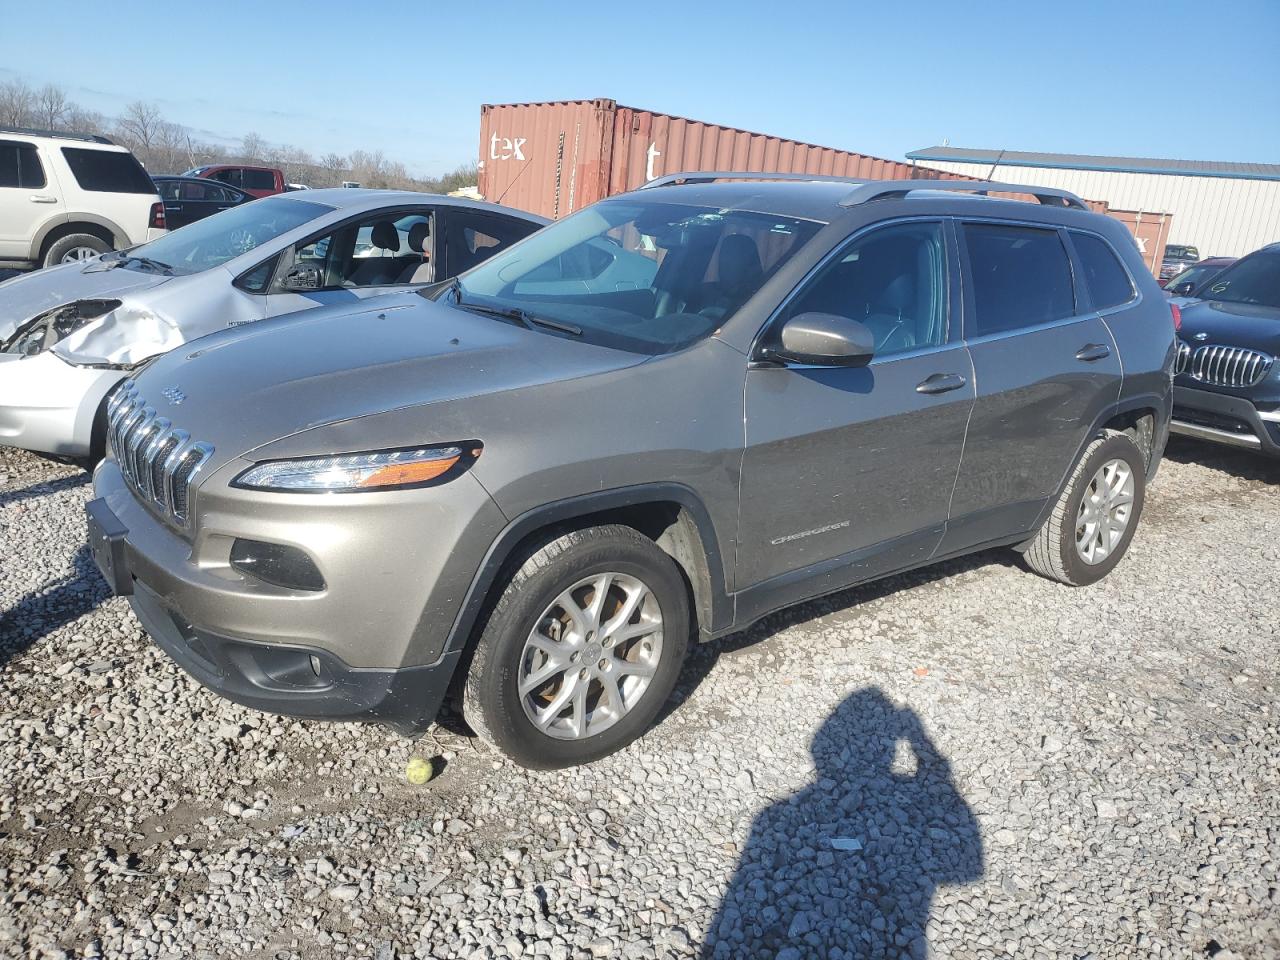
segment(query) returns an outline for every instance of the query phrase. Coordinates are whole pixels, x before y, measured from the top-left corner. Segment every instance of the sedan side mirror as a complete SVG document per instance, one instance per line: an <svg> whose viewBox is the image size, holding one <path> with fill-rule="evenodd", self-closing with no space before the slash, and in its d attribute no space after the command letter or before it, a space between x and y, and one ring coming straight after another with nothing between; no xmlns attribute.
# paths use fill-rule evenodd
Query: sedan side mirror
<svg viewBox="0 0 1280 960"><path fill-rule="evenodd" d="M285 290L296 291L306 291L320 289L323 285L321 269L316 266L305 264L295 264L280 281L281 285Z"/></svg>
<svg viewBox="0 0 1280 960"><path fill-rule="evenodd" d="M1173 285L1172 293L1176 296L1183 297L1190 297L1195 287L1194 281L1185 281Z"/></svg>
<svg viewBox="0 0 1280 960"><path fill-rule="evenodd" d="M780 345L774 352L779 359L793 362L820 366L847 367L865 366L874 354L874 336L866 325L850 318L828 313L808 312L793 316L784 323L780 333Z"/></svg>

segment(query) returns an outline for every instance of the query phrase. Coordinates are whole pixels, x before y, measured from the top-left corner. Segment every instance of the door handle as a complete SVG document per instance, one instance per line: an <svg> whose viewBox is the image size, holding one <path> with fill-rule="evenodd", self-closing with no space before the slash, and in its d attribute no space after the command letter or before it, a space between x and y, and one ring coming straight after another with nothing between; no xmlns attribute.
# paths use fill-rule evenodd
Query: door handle
<svg viewBox="0 0 1280 960"><path fill-rule="evenodd" d="M1109 347L1103 344L1091 343L1081 348L1075 355L1076 359L1085 362L1093 362L1107 357L1111 354Z"/></svg>
<svg viewBox="0 0 1280 960"><path fill-rule="evenodd" d="M934 373L916 386L916 391L921 394L932 395L940 394L964 387L967 381L962 375Z"/></svg>
<svg viewBox="0 0 1280 960"><path fill-rule="evenodd" d="M28 199L34 203L54 204L58 202L56 197L44 195L33 195Z"/></svg>

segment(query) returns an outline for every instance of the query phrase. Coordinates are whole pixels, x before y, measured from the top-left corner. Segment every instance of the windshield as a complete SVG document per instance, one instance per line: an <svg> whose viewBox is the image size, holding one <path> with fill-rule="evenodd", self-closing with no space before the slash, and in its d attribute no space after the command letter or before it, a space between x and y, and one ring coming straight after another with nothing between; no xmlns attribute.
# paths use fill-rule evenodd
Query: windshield
<svg viewBox="0 0 1280 960"><path fill-rule="evenodd" d="M649 202L631 196L624 200L601 202L548 227L464 275L457 287L461 307L508 308L517 323L523 310L532 327L538 319L552 322L537 327L609 346L653 355L677 350L711 334L823 225L812 221L761 213Z"/></svg>
<svg viewBox="0 0 1280 960"><path fill-rule="evenodd" d="M179 275L198 273L222 264L331 211L332 207L320 203L273 197L247 203L221 212L171 232L129 251L125 256L143 257L169 268Z"/></svg>
<svg viewBox="0 0 1280 960"><path fill-rule="evenodd" d="M1280 253L1258 253L1250 256L1225 269L1204 289L1197 292L1200 297L1209 300L1260 305L1280 308Z"/></svg>
<svg viewBox="0 0 1280 960"><path fill-rule="evenodd" d="M1164 255L1164 259L1168 260L1183 261L1197 261L1199 258L1198 250L1194 247L1178 245L1167 245Z"/></svg>

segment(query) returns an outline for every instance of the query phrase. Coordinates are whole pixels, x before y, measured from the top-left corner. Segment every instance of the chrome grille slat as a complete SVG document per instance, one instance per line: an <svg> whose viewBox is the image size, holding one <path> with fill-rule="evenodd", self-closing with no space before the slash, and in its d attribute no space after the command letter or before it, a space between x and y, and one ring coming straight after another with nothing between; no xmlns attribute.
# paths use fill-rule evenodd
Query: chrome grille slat
<svg viewBox="0 0 1280 960"><path fill-rule="evenodd" d="M1275 359L1269 354L1246 348L1217 345L1204 345L1194 348L1184 342L1179 342L1175 370L1176 374L1188 373L1192 379L1212 385L1241 389L1252 387L1263 380L1269 372Z"/></svg>
<svg viewBox="0 0 1280 960"><path fill-rule="evenodd" d="M190 493L192 482L214 451L210 444L192 440L187 431L174 427L168 418L162 417L139 396L136 385L131 379L118 386L108 402L107 438L125 482L136 495L153 508L161 511L170 522L180 526L187 526L190 512Z"/></svg>

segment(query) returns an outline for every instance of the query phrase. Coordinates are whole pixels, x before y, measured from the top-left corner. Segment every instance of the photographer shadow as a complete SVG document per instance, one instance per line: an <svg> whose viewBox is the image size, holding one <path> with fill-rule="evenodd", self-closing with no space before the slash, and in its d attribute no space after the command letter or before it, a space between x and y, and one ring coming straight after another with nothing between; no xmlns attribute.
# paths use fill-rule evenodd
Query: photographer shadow
<svg viewBox="0 0 1280 960"><path fill-rule="evenodd" d="M866 687L845 699L816 733L811 746L816 768L815 782L788 798L775 803L756 817L735 875L707 933L703 956L706 960L835 958L924 958L928 953L926 930L936 887L971 882L983 876L984 858L978 823L954 783L947 760L938 753L913 710L896 707L879 689Z"/></svg>

